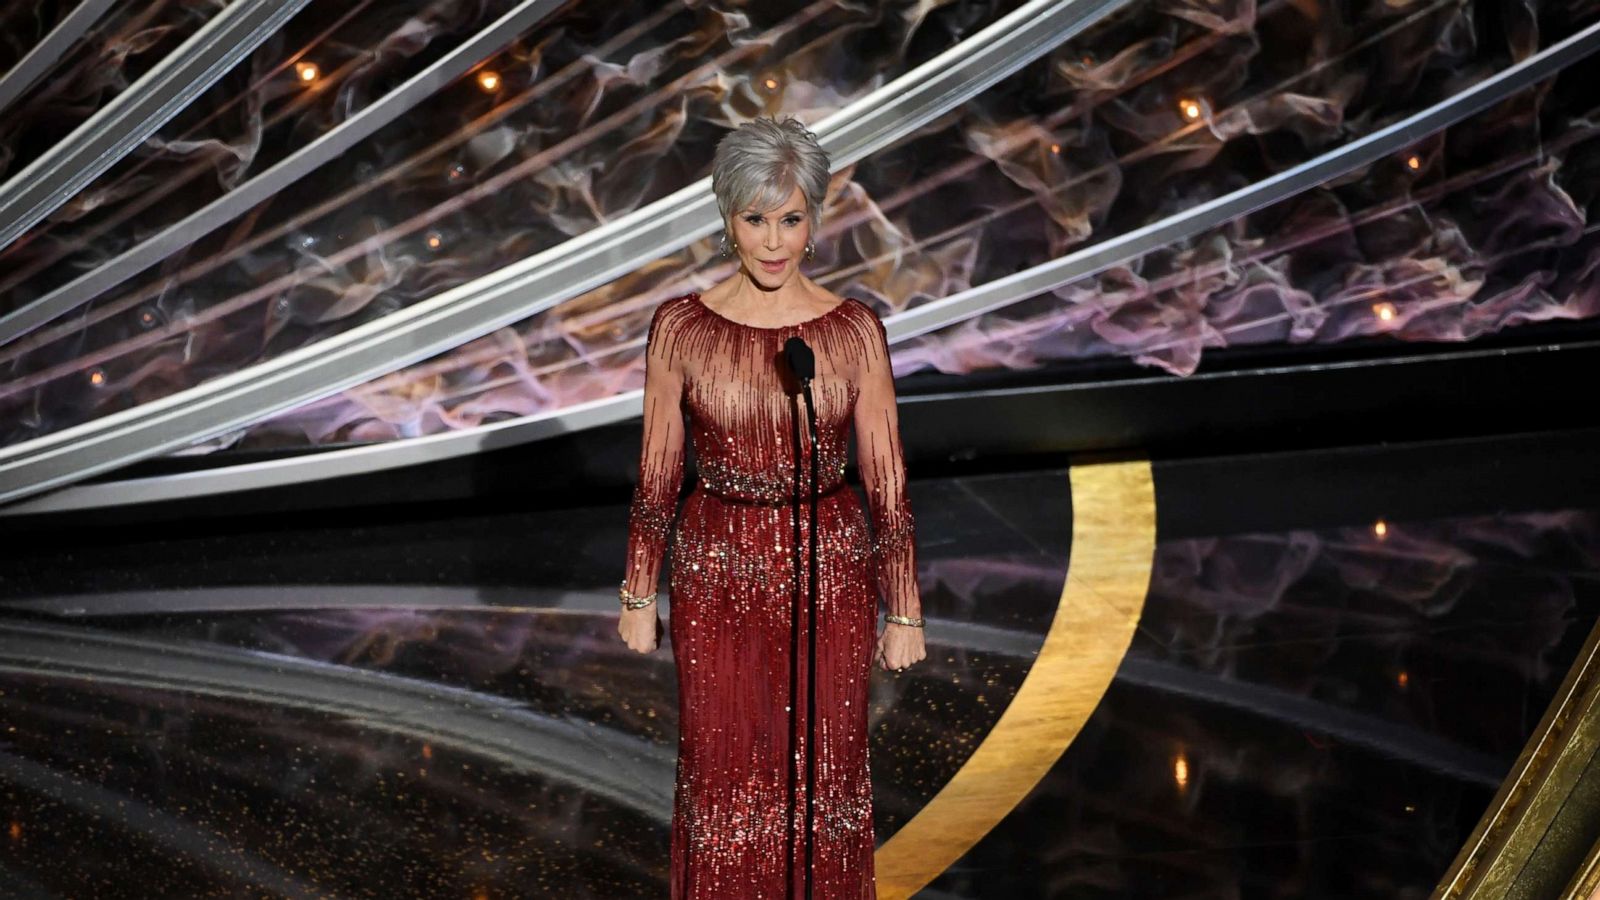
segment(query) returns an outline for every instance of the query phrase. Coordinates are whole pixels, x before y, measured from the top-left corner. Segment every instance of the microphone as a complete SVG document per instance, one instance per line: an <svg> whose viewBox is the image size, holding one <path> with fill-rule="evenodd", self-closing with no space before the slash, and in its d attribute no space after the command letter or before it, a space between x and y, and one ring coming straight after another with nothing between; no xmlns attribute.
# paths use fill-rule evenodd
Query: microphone
<svg viewBox="0 0 1600 900"><path fill-rule="evenodd" d="M792 336L786 340L783 349L784 358L791 372L801 381L810 381L815 375L815 357L812 350L802 337Z"/></svg>

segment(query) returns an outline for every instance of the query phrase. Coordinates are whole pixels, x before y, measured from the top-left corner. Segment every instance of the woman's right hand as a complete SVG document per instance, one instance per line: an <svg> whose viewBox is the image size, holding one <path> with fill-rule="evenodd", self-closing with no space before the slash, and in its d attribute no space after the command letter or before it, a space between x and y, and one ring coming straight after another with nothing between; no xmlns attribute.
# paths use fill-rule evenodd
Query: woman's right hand
<svg viewBox="0 0 1600 900"><path fill-rule="evenodd" d="M658 647L660 626L655 602L637 610L621 609L618 628L619 633L629 648L641 653L650 653Z"/></svg>

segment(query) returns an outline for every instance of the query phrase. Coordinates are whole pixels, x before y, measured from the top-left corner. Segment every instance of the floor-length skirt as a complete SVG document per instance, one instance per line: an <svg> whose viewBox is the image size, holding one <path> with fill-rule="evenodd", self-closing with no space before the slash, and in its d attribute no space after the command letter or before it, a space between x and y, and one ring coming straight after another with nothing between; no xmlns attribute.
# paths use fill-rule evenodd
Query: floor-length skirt
<svg viewBox="0 0 1600 900"><path fill-rule="evenodd" d="M686 500L672 538L670 633L678 676L680 725L671 844L671 900L761 900L804 897L805 768L808 763L805 605L809 588L809 506L799 504L800 554L795 553L796 504L773 506L729 500L698 486ZM869 531L860 501L853 489L842 487L822 496L817 505L819 543L816 660L817 765L814 773L812 887L817 900L874 900L874 831L867 737L867 689L876 637L877 599L869 557ZM795 767L790 780L791 613L796 599L801 603L794 739Z"/></svg>

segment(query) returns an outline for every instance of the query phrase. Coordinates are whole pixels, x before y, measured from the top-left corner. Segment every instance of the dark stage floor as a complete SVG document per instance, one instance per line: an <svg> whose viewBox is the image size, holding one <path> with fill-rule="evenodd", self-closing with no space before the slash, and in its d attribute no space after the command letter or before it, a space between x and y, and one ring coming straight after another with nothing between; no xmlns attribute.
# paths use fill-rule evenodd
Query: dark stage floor
<svg viewBox="0 0 1600 900"><path fill-rule="evenodd" d="M614 630L626 511L621 505L512 514L362 517L54 535L4 548L0 632L0 790L7 812L0 891L5 897L665 897L677 709L670 643L648 657L628 652ZM1152 463L1156 546L1138 623L1103 696L1084 706L1081 728L1033 787L914 895L926 898L1424 898L1438 882L1523 746L1600 613L1600 478L1591 471L1600 432L1570 432L1469 441ZM970 762L1037 663L1074 566L1074 514L1086 515L1064 469L921 479L912 484L930 658L901 676L875 671L871 714L879 853Z"/></svg>

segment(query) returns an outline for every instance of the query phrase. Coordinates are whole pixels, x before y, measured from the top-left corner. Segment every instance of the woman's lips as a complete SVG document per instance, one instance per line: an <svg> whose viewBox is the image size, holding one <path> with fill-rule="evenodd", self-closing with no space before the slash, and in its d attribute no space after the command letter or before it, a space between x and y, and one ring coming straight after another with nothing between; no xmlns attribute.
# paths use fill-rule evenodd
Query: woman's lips
<svg viewBox="0 0 1600 900"><path fill-rule="evenodd" d="M787 263L787 259L774 262L763 260L759 260L760 264L766 271L775 273L781 271Z"/></svg>

